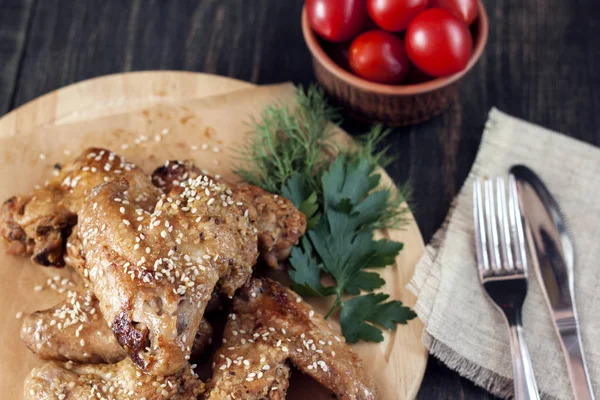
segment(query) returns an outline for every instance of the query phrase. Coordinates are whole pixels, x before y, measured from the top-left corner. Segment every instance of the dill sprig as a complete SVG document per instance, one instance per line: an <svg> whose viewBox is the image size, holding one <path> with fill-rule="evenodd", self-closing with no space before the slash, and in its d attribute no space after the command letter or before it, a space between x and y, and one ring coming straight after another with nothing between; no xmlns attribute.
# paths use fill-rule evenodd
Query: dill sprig
<svg viewBox="0 0 600 400"><path fill-rule="evenodd" d="M328 122L340 122L339 112L328 105L323 92L315 86L310 86L306 91L299 88L293 105L278 103L267 107L258 118L251 121L250 128L254 134L246 144L246 149L241 150L240 157L243 165L234 172L249 183L274 193L280 193L288 180L294 173L302 175L311 189L318 192L320 184L318 178L331 162L331 156L336 152L336 146L331 139L334 133L335 126Z"/></svg>
<svg viewBox="0 0 600 400"><path fill-rule="evenodd" d="M395 158L388 154L389 146L380 148L383 141L391 131L375 124L366 134L355 137L356 146L342 148L332 140L341 121L339 110L330 106L322 89L315 85L310 85L306 90L298 86L293 104L277 103L270 105L256 118L252 119L249 125L252 134L238 154L241 165L233 171L245 181L273 193L282 194L291 177L297 175L308 194L314 193L317 202L321 202L323 194L321 182L321 178L338 154L344 154L351 163L361 158L367 160L371 166L387 167ZM388 188L393 193L379 220L374 222L376 229L399 228L406 222L407 204L410 199L410 188L405 184L395 188Z"/></svg>
<svg viewBox="0 0 600 400"><path fill-rule="evenodd" d="M388 147L381 148L382 142L390 132L376 125L366 134L356 138L356 145L342 146L334 142L335 128L341 121L338 111L329 106L322 90L312 86L305 90L298 88L294 105L279 103L270 106L250 124L254 134L240 153L242 164L235 172L244 180L273 193L285 195L307 218L307 234L291 251L289 274L295 289L302 294L314 296L335 296L335 301L325 318L339 310L342 331L350 343L358 340L379 341L384 339L380 328L395 329L397 324L404 324L416 315L399 301L389 300L387 295L373 292L385 283L382 277L372 269L392 264L404 245L393 241L374 239L374 231L379 229L398 228L404 224L409 210L407 203L409 192L407 184L397 188L380 183L381 169L394 160L388 154ZM335 285L323 286L321 278L325 273L335 280Z"/></svg>

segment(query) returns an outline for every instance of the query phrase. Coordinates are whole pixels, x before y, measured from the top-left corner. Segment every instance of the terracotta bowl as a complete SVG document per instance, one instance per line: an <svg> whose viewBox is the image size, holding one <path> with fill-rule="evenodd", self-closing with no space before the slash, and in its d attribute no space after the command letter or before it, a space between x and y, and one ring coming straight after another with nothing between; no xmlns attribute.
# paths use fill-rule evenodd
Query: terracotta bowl
<svg viewBox="0 0 600 400"><path fill-rule="evenodd" d="M304 37L312 56L314 72L317 80L335 102L340 104L352 115L362 120L381 123L391 126L403 126L419 123L442 113L457 96L462 79L473 67L480 57L486 44L488 36L488 18L484 7L480 0L478 16L471 26L474 42L473 54L464 70L448 77L436 78L420 83L401 85L389 85L376 83L365 80L353 74L335 62L322 46L327 45L319 39L310 27L305 8L302 13L302 28Z"/></svg>

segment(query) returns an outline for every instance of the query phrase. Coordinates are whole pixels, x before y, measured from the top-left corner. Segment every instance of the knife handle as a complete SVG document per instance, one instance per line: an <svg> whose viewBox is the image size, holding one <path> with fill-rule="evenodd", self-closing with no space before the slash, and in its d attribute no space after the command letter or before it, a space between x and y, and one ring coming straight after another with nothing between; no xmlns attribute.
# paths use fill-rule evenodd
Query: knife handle
<svg viewBox="0 0 600 400"><path fill-rule="evenodd" d="M555 324L559 334L561 345L567 364L568 373L576 400L594 400L595 396L592 390L588 371L582 350L581 339L578 325L575 315L556 320Z"/></svg>

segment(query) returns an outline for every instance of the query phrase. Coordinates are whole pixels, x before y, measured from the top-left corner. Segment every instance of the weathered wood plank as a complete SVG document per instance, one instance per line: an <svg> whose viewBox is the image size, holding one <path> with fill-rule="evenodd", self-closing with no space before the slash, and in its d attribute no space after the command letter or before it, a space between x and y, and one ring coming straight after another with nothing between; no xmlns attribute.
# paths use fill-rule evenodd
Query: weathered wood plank
<svg viewBox="0 0 600 400"><path fill-rule="evenodd" d="M12 108L13 96L14 96L16 84L18 80L22 57L24 52L26 38L33 8L34 0L5 0L0 3L0 116Z"/></svg>

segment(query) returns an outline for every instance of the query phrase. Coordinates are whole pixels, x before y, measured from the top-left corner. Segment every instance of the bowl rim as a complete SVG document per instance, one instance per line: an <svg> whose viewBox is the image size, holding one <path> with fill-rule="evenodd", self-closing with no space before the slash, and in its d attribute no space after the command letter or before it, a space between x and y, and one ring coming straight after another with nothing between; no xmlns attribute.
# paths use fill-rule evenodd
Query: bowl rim
<svg viewBox="0 0 600 400"><path fill-rule="evenodd" d="M481 56L487 42L489 30L488 17L484 6L481 0L478 0L478 14L474 24L477 24L477 29L478 35L475 39L475 44L473 52L466 67L461 71L450 76L437 78L424 82L420 83L405 85L400 84L396 85L383 84L369 81L359 77L344 69L332 60L319 43L316 35L309 24L305 5L302 10L302 30L304 38L310 52L315 60L331 73L338 78L357 88L381 94L390 95L412 95L430 92L449 85L457 81L473 68Z"/></svg>

